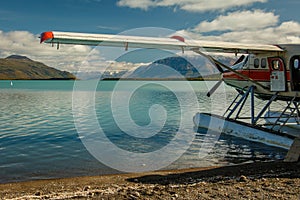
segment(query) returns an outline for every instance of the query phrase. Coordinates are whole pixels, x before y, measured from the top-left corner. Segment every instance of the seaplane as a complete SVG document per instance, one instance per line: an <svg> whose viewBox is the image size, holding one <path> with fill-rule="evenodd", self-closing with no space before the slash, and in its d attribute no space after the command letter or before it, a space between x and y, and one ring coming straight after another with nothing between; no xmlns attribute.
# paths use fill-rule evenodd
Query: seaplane
<svg viewBox="0 0 300 200"><path fill-rule="evenodd" d="M259 142L278 147L289 149L300 135L300 44L250 44L227 42L195 40L185 38L178 35L163 38L159 37L151 37L123 35L96 34L67 32L50 31L44 32L40 35L40 42L45 43L56 44L58 48L60 44L77 44L81 45L123 47L126 51L130 48L151 48L171 50L189 51L193 51L210 60L213 65L220 71L222 78L210 90L206 96L211 96L223 82L237 90L237 95L222 116L211 113L196 113L193 118L195 126L199 128L206 128L211 130L244 138L252 141ZM211 54L213 53L225 53L237 55L241 55L231 67L215 59ZM285 106L279 111L274 111L270 110L273 103L278 101L283 102ZM248 117L241 116L241 111L246 109L245 106L246 102L250 102L250 109L248 108ZM260 99L264 104L260 106L258 111L254 98Z"/></svg>

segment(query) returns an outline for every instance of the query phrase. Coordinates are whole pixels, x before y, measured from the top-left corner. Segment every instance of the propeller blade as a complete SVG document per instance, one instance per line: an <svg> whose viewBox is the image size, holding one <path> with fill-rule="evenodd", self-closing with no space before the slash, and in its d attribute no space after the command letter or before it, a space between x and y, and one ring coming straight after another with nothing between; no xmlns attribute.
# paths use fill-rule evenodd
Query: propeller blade
<svg viewBox="0 0 300 200"><path fill-rule="evenodd" d="M213 57L206 54L202 52L198 49L191 49L195 52L207 58L213 63L214 63L218 70L221 70L218 68L224 68L229 71L234 73L245 80L249 81L249 82L253 83L253 85L261 87L263 89L268 89L265 86L250 78L249 77L226 65L213 58ZM224 72L223 70L222 74Z"/></svg>
<svg viewBox="0 0 300 200"><path fill-rule="evenodd" d="M207 94L208 98L209 97L216 91L223 81L222 79L220 80L211 88Z"/></svg>
<svg viewBox="0 0 300 200"><path fill-rule="evenodd" d="M215 63L216 68L218 69L220 73L224 73L224 70L223 69L219 64Z"/></svg>
<svg viewBox="0 0 300 200"><path fill-rule="evenodd" d="M235 65L243 61L245 57L245 55L243 55L232 65Z"/></svg>

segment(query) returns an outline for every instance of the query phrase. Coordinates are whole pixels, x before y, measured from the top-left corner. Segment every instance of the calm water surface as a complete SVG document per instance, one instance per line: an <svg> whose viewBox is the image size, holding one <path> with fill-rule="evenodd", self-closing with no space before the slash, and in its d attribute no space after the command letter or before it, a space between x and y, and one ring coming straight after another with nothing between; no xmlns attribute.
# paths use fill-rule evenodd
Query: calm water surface
<svg viewBox="0 0 300 200"><path fill-rule="evenodd" d="M82 142L75 128L72 107L73 81L13 81L12 86L10 81L0 81L0 179L0 183L51 178L119 173L119 172L106 166L89 154ZM160 84L146 84L133 93L129 91L119 91L127 95L132 94L129 104L131 119L140 126L145 126L151 122L148 111L153 104L162 105L166 109L167 115L166 123L158 134L145 142L145 139L134 139L120 130L115 121L111 109L111 99L116 81L102 81L98 86L95 95L95 108L99 123L109 139L119 147L129 151L150 152L163 147L170 141L178 129L180 122L180 106L176 94ZM186 131L194 132L196 136L187 152L167 168L172 169L176 168L201 167L215 165L223 165L246 162L282 159L286 152L283 150L224 135L220 137L213 150L205 158L199 159L199 151L206 131L198 132L190 128ZM207 112L211 110L216 111L223 108L214 105L206 96L207 88L205 82L191 82L197 96L199 104L198 110L189 100L190 91L185 91L180 81L171 83L178 89L177 93L186 96L186 106L191 118L198 111ZM228 103L234 97L235 91L230 90L226 91ZM82 82L86 87L83 92L94 92L89 90L90 82ZM129 81L123 81L124 85L134 83Z"/></svg>

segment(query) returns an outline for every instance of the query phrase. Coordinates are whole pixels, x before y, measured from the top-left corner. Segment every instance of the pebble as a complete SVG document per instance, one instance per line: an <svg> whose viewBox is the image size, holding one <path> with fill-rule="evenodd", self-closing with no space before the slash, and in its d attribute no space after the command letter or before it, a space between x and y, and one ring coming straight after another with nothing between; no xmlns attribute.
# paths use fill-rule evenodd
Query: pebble
<svg viewBox="0 0 300 200"><path fill-rule="evenodd" d="M115 184L111 184L111 187L117 188L121 187L119 185Z"/></svg>
<svg viewBox="0 0 300 200"><path fill-rule="evenodd" d="M129 199L134 200L139 199L137 197L131 194L127 197L129 197Z"/></svg>
<svg viewBox="0 0 300 200"><path fill-rule="evenodd" d="M242 175L241 175L239 179L240 182L247 182L248 180L248 178L246 176Z"/></svg>
<svg viewBox="0 0 300 200"><path fill-rule="evenodd" d="M260 189L256 188L252 190L252 191L256 193L260 192Z"/></svg>
<svg viewBox="0 0 300 200"><path fill-rule="evenodd" d="M271 177L258 175L257 177L247 173L247 175L242 175L226 177L219 176L204 178L193 178L189 175L183 178L169 181L161 183L159 178L155 184L151 183L143 183L142 179L139 178L139 183L127 182L122 182L106 183L102 185L102 182L98 184L90 183L84 183L80 185L68 185L64 188L59 185L57 186L58 190L57 191L51 190L51 186L47 184L47 189L39 187L31 190L29 196L23 196L23 199L93 199L130 199L134 200L145 199L153 200L160 199L185 199L189 200L198 199L261 199L267 198L276 199L299 199L300 188L299 173L296 174L296 178L276 178L277 174ZM273 173L277 173L275 169ZM197 183L191 183L195 181Z"/></svg>
<svg viewBox="0 0 300 200"><path fill-rule="evenodd" d="M139 197L141 196L139 192L136 191L132 193L134 196Z"/></svg>
<svg viewBox="0 0 300 200"><path fill-rule="evenodd" d="M87 191L92 187L88 186L85 186L83 189L83 191Z"/></svg>
<svg viewBox="0 0 300 200"><path fill-rule="evenodd" d="M39 192L38 190L35 194L35 196L40 196L41 194L40 190Z"/></svg>

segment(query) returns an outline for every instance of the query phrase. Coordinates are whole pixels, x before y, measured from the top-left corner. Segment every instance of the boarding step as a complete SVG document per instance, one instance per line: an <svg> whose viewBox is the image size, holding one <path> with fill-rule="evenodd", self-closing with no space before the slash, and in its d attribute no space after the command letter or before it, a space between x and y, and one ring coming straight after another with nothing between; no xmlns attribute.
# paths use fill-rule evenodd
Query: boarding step
<svg viewBox="0 0 300 200"><path fill-rule="evenodd" d="M279 126L279 128L275 131L279 131L280 132L283 126L285 126L291 118L295 118L297 123L299 124L299 103L295 101L296 97L296 95L291 101L287 102L287 106L285 108L281 113L271 128L271 130L275 130L276 129L275 128Z"/></svg>
<svg viewBox="0 0 300 200"><path fill-rule="evenodd" d="M250 93L253 92L255 87L253 86L250 86L246 92L241 91L240 90L238 94L227 109L223 115L223 117L227 117L225 118L230 119L232 115L236 112L236 116L232 119L236 119L235 120L239 118L239 115Z"/></svg>

